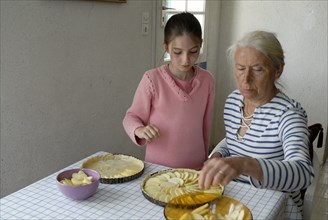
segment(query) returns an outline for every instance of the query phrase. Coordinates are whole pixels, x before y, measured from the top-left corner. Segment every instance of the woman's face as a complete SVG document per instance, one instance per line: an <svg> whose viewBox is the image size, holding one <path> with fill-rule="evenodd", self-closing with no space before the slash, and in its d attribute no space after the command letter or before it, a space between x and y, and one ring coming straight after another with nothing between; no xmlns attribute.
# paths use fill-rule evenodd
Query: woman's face
<svg viewBox="0 0 328 220"><path fill-rule="evenodd" d="M181 35L183 36L178 36L176 37L166 45L166 49L170 56L171 61L170 62L170 67L171 71L175 74L187 74L193 72L192 68L193 66L196 62L199 56L200 52L200 47L201 47L200 43L195 41L194 39L187 35Z"/></svg>
<svg viewBox="0 0 328 220"><path fill-rule="evenodd" d="M235 76L239 89L241 93L247 101L250 101L255 104L261 105L266 103L272 99L276 92L275 80L279 78L281 74L280 70L275 69L266 56L257 50L251 47L245 47L236 49L235 62Z"/></svg>

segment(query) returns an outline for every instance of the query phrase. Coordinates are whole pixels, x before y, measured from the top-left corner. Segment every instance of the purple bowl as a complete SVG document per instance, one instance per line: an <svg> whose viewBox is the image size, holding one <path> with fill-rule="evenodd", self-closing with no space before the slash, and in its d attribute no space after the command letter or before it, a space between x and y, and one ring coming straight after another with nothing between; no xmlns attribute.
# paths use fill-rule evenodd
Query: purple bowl
<svg viewBox="0 0 328 220"><path fill-rule="evenodd" d="M97 171L91 169L81 168L75 168L77 169L72 169L64 171L58 174L56 180L57 185L59 190L67 197L76 200L82 200L87 198L91 196L96 192L99 185L100 175ZM81 170L88 176L92 176L93 178L92 183L82 186L73 186L62 184L63 183L59 182L65 178L68 179L72 179L72 174L75 173L79 172Z"/></svg>

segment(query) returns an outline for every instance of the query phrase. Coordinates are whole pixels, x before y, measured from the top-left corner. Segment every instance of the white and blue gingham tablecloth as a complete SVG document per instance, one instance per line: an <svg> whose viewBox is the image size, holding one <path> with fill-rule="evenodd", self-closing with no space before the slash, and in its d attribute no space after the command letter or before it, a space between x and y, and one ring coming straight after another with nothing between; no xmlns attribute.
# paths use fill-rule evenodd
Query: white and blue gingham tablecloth
<svg viewBox="0 0 328 220"><path fill-rule="evenodd" d="M163 212L163 208L148 201L143 195L140 186L143 179L152 173L169 168L158 165L145 162L145 169L142 176L132 181L120 184L100 184L97 193L83 201L77 201L69 199L63 196L56 186L56 176L61 170L46 177L20 190L0 199L0 219L165 219ZM225 187L224 194L241 202L247 206L250 210L254 219L278 219L282 217L284 213L287 201L286 195L282 192L263 189L257 189L247 184L232 182ZM63 169L74 168L81 167L83 161L89 158L88 157ZM102 154L107 152L97 152L89 157Z"/></svg>

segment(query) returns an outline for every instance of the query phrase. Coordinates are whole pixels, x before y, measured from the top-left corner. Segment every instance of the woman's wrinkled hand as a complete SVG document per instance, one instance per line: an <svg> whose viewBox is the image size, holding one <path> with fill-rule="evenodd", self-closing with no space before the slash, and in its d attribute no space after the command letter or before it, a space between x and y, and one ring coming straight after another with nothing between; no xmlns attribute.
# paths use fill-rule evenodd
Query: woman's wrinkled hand
<svg viewBox="0 0 328 220"><path fill-rule="evenodd" d="M205 162L203 167L201 171L200 170L199 183L199 188L204 189L208 189L211 185L216 186L220 184L224 186L237 177L242 173L242 162L240 161L241 157L235 157L221 158L217 156L214 156Z"/></svg>
<svg viewBox="0 0 328 220"><path fill-rule="evenodd" d="M200 173L199 180L199 188L204 189L208 189L211 185L216 186L220 184L224 186L237 177L242 174L249 176L260 181L263 177L263 173L261 167L259 163L255 158L241 157L230 157L222 158L215 156L206 161Z"/></svg>
<svg viewBox="0 0 328 220"><path fill-rule="evenodd" d="M155 125L149 124L149 125L137 128L135 131L135 135L139 138L142 139L146 139L147 142L150 142L155 139L159 137L160 135L160 131Z"/></svg>

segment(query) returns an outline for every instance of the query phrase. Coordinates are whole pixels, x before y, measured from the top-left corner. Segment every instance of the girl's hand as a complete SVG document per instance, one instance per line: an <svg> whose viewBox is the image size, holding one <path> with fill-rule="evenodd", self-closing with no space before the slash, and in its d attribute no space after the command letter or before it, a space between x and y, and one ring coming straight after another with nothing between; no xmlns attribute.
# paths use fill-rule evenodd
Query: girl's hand
<svg viewBox="0 0 328 220"><path fill-rule="evenodd" d="M155 139L159 137L160 135L160 131L155 125L149 124L149 125L137 128L135 131L135 135L139 138L142 139L146 139L146 141L150 142Z"/></svg>

